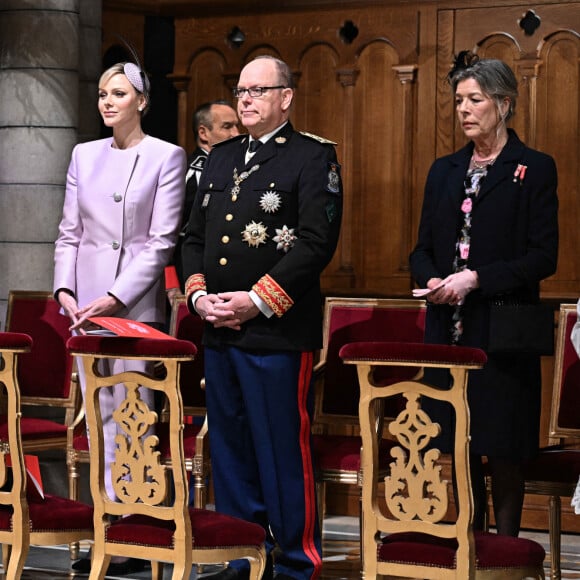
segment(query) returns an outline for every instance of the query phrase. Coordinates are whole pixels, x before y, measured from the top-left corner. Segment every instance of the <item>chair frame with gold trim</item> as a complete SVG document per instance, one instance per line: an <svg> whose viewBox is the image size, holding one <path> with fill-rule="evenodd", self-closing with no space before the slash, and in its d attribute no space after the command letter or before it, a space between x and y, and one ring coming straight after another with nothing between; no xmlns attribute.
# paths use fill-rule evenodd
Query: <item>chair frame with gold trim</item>
<svg viewBox="0 0 580 580"><path fill-rule="evenodd" d="M571 332L577 317L577 304L560 304L554 361L554 376L550 417L549 435L551 446L540 450L538 457L528 462L525 467L525 493L549 496L549 505L548 518L551 566L551 580L561 580L561 497L571 497L574 493L580 470L580 415L578 411L580 398L580 361L571 343Z"/></svg>
<svg viewBox="0 0 580 580"><path fill-rule="evenodd" d="M21 433L21 401L17 375L18 358L32 350L32 340L30 336L20 333L0 333L0 383L3 387L7 410L8 438L2 445L0 452L0 523L0 539L5 577L16 580L21 576L30 545L57 545L84 540L91 540L93 536L93 510L91 506L44 493L44 499L27 499L27 478ZM11 478L6 463L7 453L10 455Z"/></svg>
<svg viewBox="0 0 580 580"><path fill-rule="evenodd" d="M6 326L6 331L26 333L33 338L32 352L21 358L21 369L19 373L22 406L27 408L22 420L22 443L25 454L57 449L67 450L67 428L72 424L78 409L79 393L78 379L74 369L74 362L66 350L66 342L71 334L69 330L70 320L59 312L61 307L50 292L38 291L10 290L8 300ZM34 409L46 408L59 409L63 411L64 416L62 421L42 417L38 418L31 416ZM21 319L19 313L22 309L26 312L27 317L34 315L33 320L29 318ZM59 394L53 396L45 396L49 389ZM55 385L55 377L59 383ZM37 376L31 376L36 372Z"/></svg>
<svg viewBox="0 0 580 580"><path fill-rule="evenodd" d="M360 433L358 417L359 388L356 373L342 363L338 355L340 347L347 342L381 340L422 341L424 332L424 317L426 305L425 300L374 298L338 297L326 297L323 318L323 346L314 369L315 385L315 408L313 422L313 445L316 468L320 525L325 517L326 505L326 487L328 483L358 486L359 502L362 483L362 475L360 467ZM376 424L377 438L382 439L384 418L381 413ZM340 377L341 385L334 384L332 375ZM383 478L386 474L386 468L377 475ZM344 322L335 320L342 315L346 316ZM331 374L327 372L332 366L336 367Z"/></svg>
<svg viewBox="0 0 580 580"><path fill-rule="evenodd" d="M521 580L525 578L544 579L543 561L545 554L543 547L531 540L473 531L473 502L469 469L469 410L467 400L467 384L469 371L481 368L486 362L486 354L478 349L443 345L377 342L373 343L352 343L343 347L340 354L345 363L356 365L361 389L359 413L363 443L362 449L363 491L364 578L373 580L382 575L410 578L464 580L478 578L489 580ZM455 418L454 459L457 488L457 517L448 513L450 483L441 478L441 453L428 443L441 432L441 426L433 422L421 406L423 396L447 402L452 408ZM388 427L399 443L391 451L390 475L384 479L384 495L380 498L377 471L379 450L375 435L377 400L403 395L407 405ZM427 383L420 372L416 378L383 387L374 383L373 371L384 365L392 366L448 368L453 382L449 389L439 389Z"/></svg>
<svg viewBox="0 0 580 580"><path fill-rule="evenodd" d="M180 365L194 358L196 348L190 341L171 339L130 339L118 337L74 336L68 343L72 354L81 358L86 377L86 418L91 440L90 488L95 510L95 534L90 580L102 580L112 556L132 557L151 561L153 580L160 580L163 575L163 562L173 562L173 580L188 578L193 564L210 564L245 558L250 561L250 579L259 580L265 568L265 530L257 525L208 510L188 507L188 484L183 457L183 408L179 386ZM118 427L116 457L110 467L117 501L108 497L104 479L104 446L99 398L100 392L122 382L127 390L127 397L112 414ZM171 466L164 465L159 452L159 438L153 434L160 416L143 401L142 394L147 388L159 393L168 399L168 412ZM99 366L100 359L116 359L163 362L166 373L127 371L114 375L103 374ZM166 476L170 472L171 485Z"/></svg>
<svg viewBox="0 0 580 580"><path fill-rule="evenodd" d="M197 347L197 354L195 360L182 363L180 374L180 386L184 409L184 414L186 422L184 432L185 466L187 471L192 474L193 478L194 507L201 508L206 507L210 472L208 429L205 402L205 389L203 348L201 344L204 322L199 316L192 314L188 311L185 295L178 295L173 300L170 324L170 335L178 339L190 341ZM162 412L162 420L167 416ZM170 458L165 458L165 462L170 462Z"/></svg>

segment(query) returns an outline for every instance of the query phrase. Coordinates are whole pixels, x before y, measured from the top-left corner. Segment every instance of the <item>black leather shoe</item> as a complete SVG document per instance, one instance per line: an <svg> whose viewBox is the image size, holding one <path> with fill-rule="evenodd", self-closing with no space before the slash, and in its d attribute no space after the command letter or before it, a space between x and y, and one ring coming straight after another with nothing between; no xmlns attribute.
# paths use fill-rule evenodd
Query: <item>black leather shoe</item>
<svg viewBox="0 0 580 580"><path fill-rule="evenodd" d="M232 567L226 567L226 568L215 574L204 578L203 580L249 580L249 569L245 568L240 570ZM273 562L272 557L268 556L264 573L261 580L273 580Z"/></svg>
<svg viewBox="0 0 580 580"><path fill-rule="evenodd" d="M120 576L140 572L144 570L146 566L146 561L141 559L129 558L128 560L121 562L110 562L106 574L110 576Z"/></svg>
<svg viewBox="0 0 580 580"><path fill-rule="evenodd" d="M231 567L227 567L220 571L204 578L204 580L247 580L249 577L249 571L244 570L240 570Z"/></svg>
<svg viewBox="0 0 580 580"><path fill-rule="evenodd" d="M145 569L147 562L140 559L130 558L123 562L111 562L108 567L106 574L110 576L120 576L143 571ZM89 573L91 569L91 560L88 556L77 561L72 564L72 569L79 572Z"/></svg>
<svg viewBox="0 0 580 580"><path fill-rule="evenodd" d="M71 565L72 569L76 571L85 573L89 573L91 568L91 560L89 557L85 557L76 561Z"/></svg>

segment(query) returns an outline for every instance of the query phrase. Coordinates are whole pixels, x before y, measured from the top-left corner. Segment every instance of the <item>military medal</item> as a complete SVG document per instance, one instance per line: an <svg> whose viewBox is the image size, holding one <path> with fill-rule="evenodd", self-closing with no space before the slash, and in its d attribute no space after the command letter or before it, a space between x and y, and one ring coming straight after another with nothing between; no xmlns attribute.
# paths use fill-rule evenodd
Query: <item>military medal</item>
<svg viewBox="0 0 580 580"><path fill-rule="evenodd" d="M268 190L261 196L260 201L260 206L264 212L269 213L274 213L280 209L281 205L281 198L279 194L274 191Z"/></svg>
<svg viewBox="0 0 580 580"><path fill-rule="evenodd" d="M294 234L294 228L289 228L285 225L280 229L275 230L277 235L273 237L273 241L277 242L276 250L283 250L286 254L294 245L294 241L296 240L296 236Z"/></svg>
<svg viewBox="0 0 580 580"><path fill-rule="evenodd" d="M267 228L261 222L255 223L257 222L253 221L246 225L244 231L241 232L242 234L243 241L247 243L250 247L257 247L261 244L265 244L268 236L266 232Z"/></svg>
<svg viewBox="0 0 580 580"><path fill-rule="evenodd" d="M234 184L230 192L231 197L232 201L236 201L238 196L240 192L240 184L251 175L251 174L259 169L260 165L258 164L253 166L247 171L243 171L238 177L237 168L234 168L233 174Z"/></svg>

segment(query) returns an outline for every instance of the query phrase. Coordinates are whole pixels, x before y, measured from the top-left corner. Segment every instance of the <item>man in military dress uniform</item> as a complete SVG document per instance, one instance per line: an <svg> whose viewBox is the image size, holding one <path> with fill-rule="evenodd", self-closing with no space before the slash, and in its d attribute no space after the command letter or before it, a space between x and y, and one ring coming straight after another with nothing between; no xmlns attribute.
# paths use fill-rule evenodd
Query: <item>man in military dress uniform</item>
<svg viewBox="0 0 580 580"><path fill-rule="evenodd" d="M342 208L340 169L332 143L294 130L288 119L293 96L292 74L284 62L265 55L245 65L233 94L238 98L238 116L249 133L215 146L207 159L194 204L183 248L183 261L189 307L207 322L204 333L206 394L216 507L220 511L262 524L268 533L269 550L276 546L274 570L271 557L264 578L301 580L318 578L321 570L321 537L316 514L315 484L310 445L310 422L313 394L311 390L313 352L322 346L321 273L332 257L338 240ZM213 577L223 579L248 578L245 562L235 562Z"/></svg>

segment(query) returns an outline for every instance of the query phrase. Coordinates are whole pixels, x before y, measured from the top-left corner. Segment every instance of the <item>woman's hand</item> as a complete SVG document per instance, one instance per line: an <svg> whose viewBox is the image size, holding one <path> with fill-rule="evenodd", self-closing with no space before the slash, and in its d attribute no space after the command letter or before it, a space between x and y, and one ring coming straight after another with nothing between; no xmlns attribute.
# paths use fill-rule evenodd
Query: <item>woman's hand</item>
<svg viewBox="0 0 580 580"><path fill-rule="evenodd" d="M88 319L92 317L102 317L111 316L123 308L123 303L115 297L108 294L96 299L78 311L76 320L70 330L79 330L83 334L92 324Z"/></svg>
<svg viewBox="0 0 580 580"><path fill-rule="evenodd" d="M450 275L441 282L445 285L441 290L444 290L444 297L450 305L462 305L466 296L473 290L479 287L479 279L476 271L465 269L461 271Z"/></svg>
<svg viewBox="0 0 580 580"><path fill-rule="evenodd" d="M70 318L74 326L78 321L79 311L77 301L75 297L66 291L60 290L57 295L57 299L65 314Z"/></svg>

